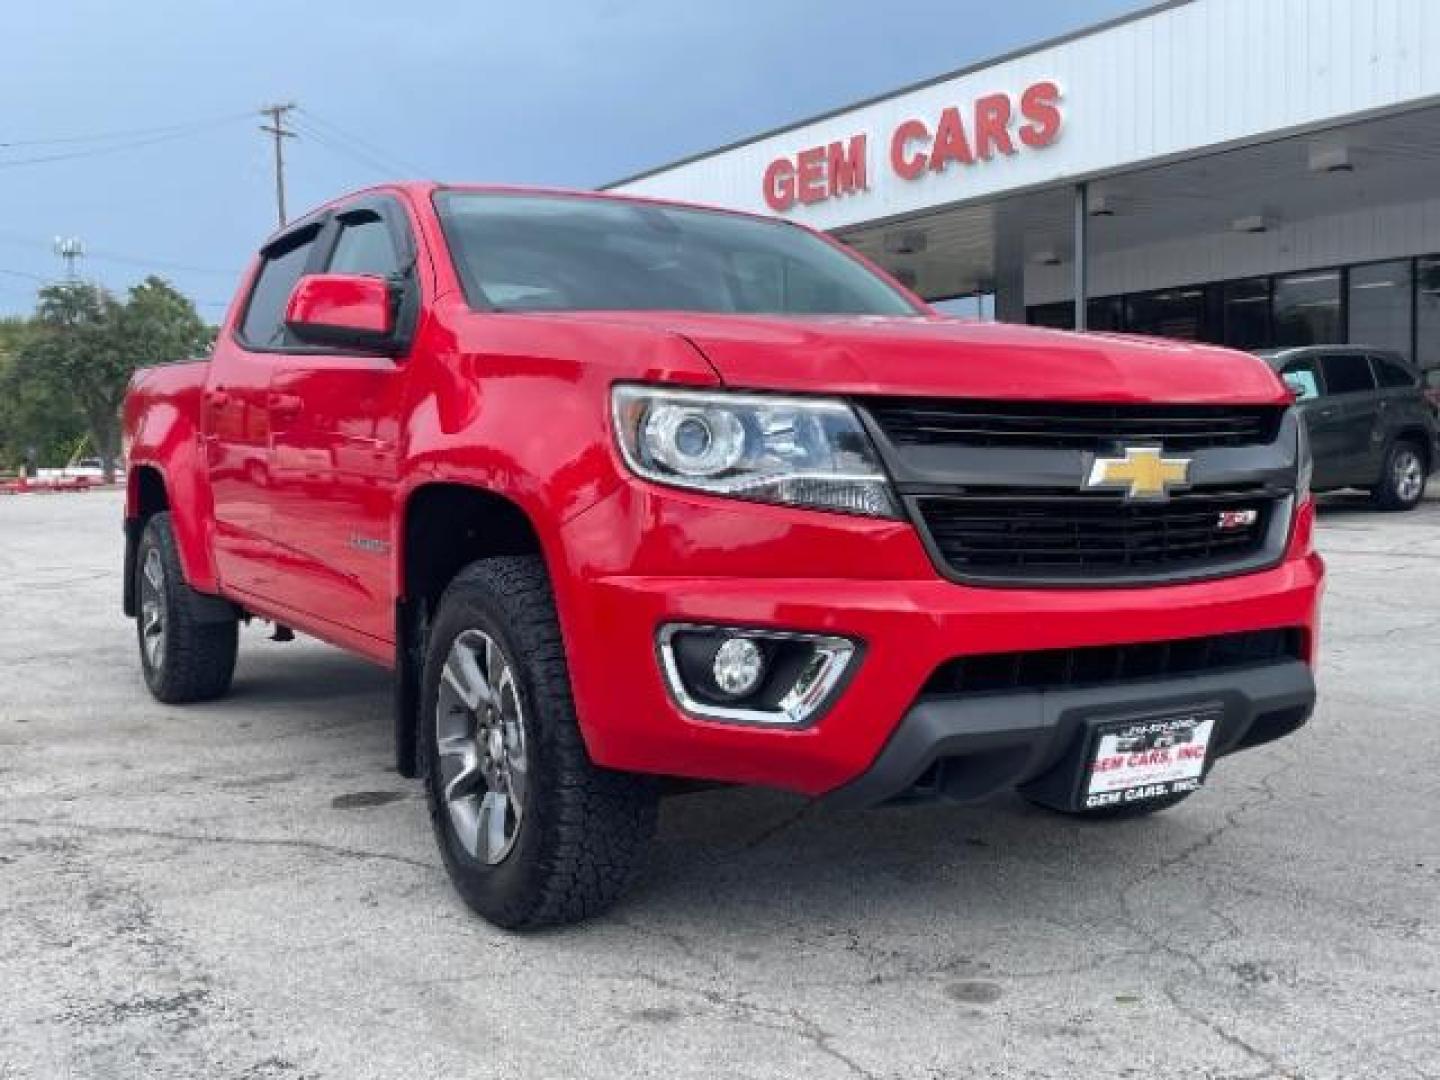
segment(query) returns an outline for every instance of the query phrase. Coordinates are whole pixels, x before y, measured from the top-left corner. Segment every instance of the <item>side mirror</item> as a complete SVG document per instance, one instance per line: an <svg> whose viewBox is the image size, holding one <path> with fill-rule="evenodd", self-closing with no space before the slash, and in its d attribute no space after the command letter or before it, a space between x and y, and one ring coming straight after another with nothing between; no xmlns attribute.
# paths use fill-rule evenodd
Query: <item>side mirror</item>
<svg viewBox="0 0 1440 1080"><path fill-rule="evenodd" d="M302 277L290 295L284 321L294 337L305 344L379 352L392 352L397 346L395 331L395 305L390 283L378 277L347 274L315 274Z"/></svg>

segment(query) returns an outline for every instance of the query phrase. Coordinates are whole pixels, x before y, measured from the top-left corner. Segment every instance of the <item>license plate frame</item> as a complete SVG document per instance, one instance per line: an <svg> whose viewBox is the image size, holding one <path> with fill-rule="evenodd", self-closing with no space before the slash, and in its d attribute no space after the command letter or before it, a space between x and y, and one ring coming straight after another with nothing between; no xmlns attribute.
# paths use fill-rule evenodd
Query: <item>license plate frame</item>
<svg viewBox="0 0 1440 1080"><path fill-rule="evenodd" d="M1199 790L1207 776L1224 710L1219 702L1205 702L1194 706L1100 720L1093 724L1086 746L1077 791L1077 810L1103 810L1150 801Z"/></svg>

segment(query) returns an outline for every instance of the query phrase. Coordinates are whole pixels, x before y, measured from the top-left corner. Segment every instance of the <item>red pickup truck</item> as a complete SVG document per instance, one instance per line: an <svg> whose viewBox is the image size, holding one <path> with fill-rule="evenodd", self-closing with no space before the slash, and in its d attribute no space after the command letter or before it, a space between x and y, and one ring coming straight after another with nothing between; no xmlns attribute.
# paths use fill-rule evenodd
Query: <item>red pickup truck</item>
<svg viewBox="0 0 1440 1080"><path fill-rule="evenodd" d="M1124 818L1175 804L1197 789L1218 757L1291 733L1310 717L1322 562L1313 549L1309 452L1287 390L1259 359L1216 348L942 318L845 246L791 223L717 210L590 194L405 184L345 197L286 227L264 245L224 322L212 359L140 371L124 407L129 459L124 607L136 620L145 682L163 703L213 699L231 684L239 622L255 617L320 638L395 670L395 755L402 774L423 777L443 862L465 901L496 924L520 928L584 918L611 903L639 868L662 794L696 781L777 786L854 808L922 794L974 800L1008 789L1057 812Z"/></svg>

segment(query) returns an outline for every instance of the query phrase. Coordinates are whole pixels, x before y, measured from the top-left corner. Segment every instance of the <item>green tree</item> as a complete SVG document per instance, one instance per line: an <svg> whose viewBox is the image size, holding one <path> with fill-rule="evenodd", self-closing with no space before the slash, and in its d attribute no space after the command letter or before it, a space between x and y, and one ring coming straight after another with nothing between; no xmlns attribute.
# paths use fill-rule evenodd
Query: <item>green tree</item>
<svg viewBox="0 0 1440 1080"><path fill-rule="evenodd" d="M102 287L73 281L41 288L36 313L21 341L15 366L17 378L61 402L73 402L110 479L120 452L120 409L130 376L139 367L185 359L208 350L214 335L198 315L193 303L160 278L152 276L130 289L123 303Z"/></svg>
<svg viewBox="0 0 1440 1080"><path fill-rule="evenodd" d="M0 468L22 465L33 453L37 463L61 462L72 452L85 431L84 422L72 400L55 392L53 388L29 377L21 358L30 328L29 320L17 318L0 319Z"/></svg>

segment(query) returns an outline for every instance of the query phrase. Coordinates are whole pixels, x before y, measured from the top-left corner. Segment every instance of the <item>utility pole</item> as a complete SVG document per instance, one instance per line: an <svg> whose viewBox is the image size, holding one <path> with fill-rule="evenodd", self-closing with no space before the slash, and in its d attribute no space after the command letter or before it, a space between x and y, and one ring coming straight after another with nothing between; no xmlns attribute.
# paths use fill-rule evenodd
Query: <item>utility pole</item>
<svg viewBox="0 0 1440 1080"><path fill-rule="evenodd" d="M298 107L293 103L273 104L262 108L259 113L270 118L271 124L261 125L260 130L273 135L274 145L274 161L278 222L282 227L287 221L285 196L283 143L285 138L295 138L297 134L285 128L285 116Z"/></svg>

